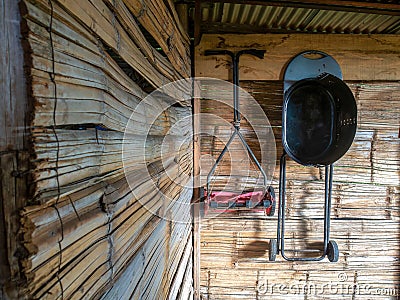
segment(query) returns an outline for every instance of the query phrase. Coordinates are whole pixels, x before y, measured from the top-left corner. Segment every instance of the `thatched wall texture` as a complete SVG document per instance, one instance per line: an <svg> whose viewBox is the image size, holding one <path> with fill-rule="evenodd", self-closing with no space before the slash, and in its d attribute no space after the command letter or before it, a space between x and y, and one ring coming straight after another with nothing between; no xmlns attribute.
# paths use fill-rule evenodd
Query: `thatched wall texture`
<svg viewBox="0 0 400 300"><path fill-rule="evenodd" d="M192 250L190 205L191 197L192 143L191 136L192 128L190 99L182 96L185 92L162 86L190 76L189 39L180 24L172 1L88 1L28 0L20 2L20 12L13 21L21 26L30 113L25 123L29 136L28 153L1 157L2 181L1 200L6 218L4 234L7 241L6 261L11 271L0 298L26 299L188 299L192 292ZM151 93L158 88L163 88L155 94Z"/></svg>
<svg viewBox="0 0 400 300"><path fill-rule="evenodd" d="M267 50L265 60L244 56L241 65L242 87L252 95L262 107L270 122L275 135L277 147L277 161L282 152L281 135L283 88L282 75L285 62L298 53L305 50L322 50L333 56L342 65L344 79L354 93L358 108L358 129L353 145L344 157L335 163L332 203L331 236L339 245L340 255L338 263L331 263L326 259L319 263L287 262L278 256L276 263L268 260L269 239L276 236L276 217L267 217L259 213L229 213L216 216L210 214L201 222L201 292L205 299L378 299L397 299L399 291L400 268L399 264L400 244L399 218L400 198L400 149L399 128L400 106L400 73L392 69L390 62L394 65L398 64L399 49L394 47L399 44L399 38L394 36L290 35L205 35L196 50L196 71L198 75L229 79L229 57L205 57L202 52L207 49L226 49L235 50L254 48ZM290 161L287 168L287 207L286 248L291 249L320 249L323 235L323 204L324 190L323 169L302 166ZM232 117L230 112L209 99L201 102L201 112L214 113L230 122ZM223 146L220 142L216 148L211 148L210 138L206 137L201 143L201 155L216 157ZM232 169L235 173L236 161L225 160L219 172ZM245 121L244 129L250 142L257 146L248 127ZM279 174L277 167L272 184L277 191ZM230 130L223 132L221 124L216 124L223 140ZM200 128L208 128L211 124L205 123ZM249 119L258 117L249 113ZM208 174L206 168L201 174Z"/></svg>

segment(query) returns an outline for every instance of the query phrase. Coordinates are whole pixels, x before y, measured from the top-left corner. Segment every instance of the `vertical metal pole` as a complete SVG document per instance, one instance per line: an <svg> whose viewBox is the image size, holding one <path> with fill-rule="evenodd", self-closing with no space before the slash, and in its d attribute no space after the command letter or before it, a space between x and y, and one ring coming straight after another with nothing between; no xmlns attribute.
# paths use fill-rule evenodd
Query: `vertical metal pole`
<svg viewBox="0 0 400 300"><path fill-rule="evenodd" d="M233 119L235 128L240 126L240 118L241 120L240 111L239 90L239 60L240 54L235 54L232 56L233 70L233 74L234 94L234 121Z"/></svg>
<svg viewBox="0 0 400 300"><path fill-rule="evenodd" d="M286 153L284 152L281 157L280 162L280 170L279 193L279 199L278 220L277 229L278 253L280 250L282 254L284 250L284 222L285 214L284 216L285 202L286 180Z"/></svg>
<svg viewBox="0 0 400 300"><path fill-rule="evenodd" d="M332 164L325 167L325 200L324 221L324 253L326 256L328 246L330 231L330 218L331 204L332 184L333 170L333 166Z"/></svg>

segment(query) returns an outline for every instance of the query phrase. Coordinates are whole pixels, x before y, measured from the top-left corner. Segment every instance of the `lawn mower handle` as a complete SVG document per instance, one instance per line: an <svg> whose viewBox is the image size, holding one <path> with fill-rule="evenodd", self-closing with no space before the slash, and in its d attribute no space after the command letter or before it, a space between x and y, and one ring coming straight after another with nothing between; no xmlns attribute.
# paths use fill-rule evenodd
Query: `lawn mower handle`
<svg viewBox="0 0 400 300"><path fill-rule="evenodd" d="M237 57L237 58L242 55L245 54L247 54L255 56L263 60L266 50L250 49L245 49L247 50L242 50L235 53L231 51L227 50L205 50L204 53L205 56L216 55L228 55L232 57L232 58Z"/></svg>
<svg viewBox="0 0 400 300"><path fill-rule="evenodd" d="M260 171L263 177L263 186L266 190L267 181L267 177L265 172L251 149L245 140L243 136L240 131L240 121L241 121L239 97L239 59L241 55L246 54L252 55L262 59L264 58L265 50L249 49L245 49L237 52L233 52L228 50L205 50L204 53L205 56L216 55L228 55L232 58L233 76L233 104L234 112L233 121L234 131L231 136L229 140L222 151L208 174L207 179L207 184L206 189L209 196L211 194L210 189L210 185L211 179L219 163L227 151L231 143L235 137L237 135L244 146L250 155L251 159L253 160L257 167Z"/></svg>

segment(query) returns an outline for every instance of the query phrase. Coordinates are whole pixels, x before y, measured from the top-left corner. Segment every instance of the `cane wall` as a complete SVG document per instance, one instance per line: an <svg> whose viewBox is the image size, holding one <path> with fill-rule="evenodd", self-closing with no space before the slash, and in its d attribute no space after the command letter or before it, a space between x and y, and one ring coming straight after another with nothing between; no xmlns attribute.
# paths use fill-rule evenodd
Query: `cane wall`
<svg viewBox="0 0 400 300"><path fill-rule="evenodd" d="M192 129L190 96L185 98L185 91L167 89L167 84L190 76L189 39L180 24L172 1L55 1L21 1L18 14L8 8L19 9L8 0L1 10L8 23L8 13L13 12L13 22L21 25L24 62L11 61L21 72L24 67L27 84L19 85L21 95L27 90L29 109L24 128L28 134L26 149L28 153L22 153L15 159L1 158L2 176L1 200L4 211L6 248L2 253L6 256L0 268L8 271L2 274L0 299L189 299L192 293L192 250L190 204L191 198L192 146L191 133ZM147 103L148 94L158 88L163 88ZM25 106L11 108L9 115L23 111ZM13 141L7 135L1 139L2 145ZM22 125L10 122L9 126L16 130ZM160 149L166 138L168 151ZM123 153L124 145L128 145L129 152Z"/></svg>
<svg viewBox="0 0 400 300"><path fill-rule="evenodd" d="M252 48L267 50L264 60L243 56L240 66L241 86L257 100L267 116L274 132L277 149L275 170L272 185L277 191L279 171L278 160L282 152L281 139L281 124L283 93L282 75L286 64L290 58L305 50L320 50L332 55L342 67L344 79L354 94L358 109L358 127L354 142L347 154L334 164L331 227L331 239L338 243L340 254L338 263L331 263L326 259L321 262L286 262L279 255L274 263L268 260L269 239L276 237L277 216L269 217L257 212L228 213L217 216L209 213L201 222L200 236L201 292L205 299L397 299L399 292L399 264L400 150L399 127L400 107L399 36L311 35L204 35L196 49L195 66L197 76L214 76L226 80L231 78L228 57L204 57L204 49L227 49L235 51ZM289 160L287 170L286 245L288 249L321 249L323 234L324 168L304 167ZM201 112L214 113L230 122L232 117L229 112L214 101L200 100ZM210 138L206 136L200 143L201 156L209 159L210 155L216 157L224 143L211 145ZM231 130L222 131L223 122L215 125L220 140L224 140ZM219 171L235 170L235 163L225 159ZM244 121L244 130L249 141L257 146L254 135ZM204 176L208 173L209 164L203 164L201 172ZM288 253L288 255L311 255L306 253ZM211 124L201 124L201 128L207 127ZM250 113L249 117L258 118Z"/></svg>

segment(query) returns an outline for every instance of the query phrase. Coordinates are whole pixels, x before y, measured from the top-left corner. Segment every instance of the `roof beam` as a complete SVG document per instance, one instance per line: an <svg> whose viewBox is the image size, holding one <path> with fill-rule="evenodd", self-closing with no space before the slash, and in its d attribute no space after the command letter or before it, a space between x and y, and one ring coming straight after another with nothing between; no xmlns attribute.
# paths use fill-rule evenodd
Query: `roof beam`
<svg viewBox="0 0 400 300"><path fill-rule="evenodd" d="M400 4L384 3L376 1L372 2L359 1L355 0L344 0L340 1L336 0L285 0L278 1L270 0L214 0L212 1L201 1L204 2L218 2L239 4L271 6L292 7L306 8L326 10L345 11L364 13L388 15L400 15Z"/></svg>
<svg viewBox="0 0 400 300"><path fill-rule="evenodd" d="M245 24L233 24L218 22L204 22L201 26L201 32L204 34L213 34L217 33L226 34L244 34L253 33L251 34L257 33L261 34L266 33L301 33L306 31L282 29L269 28L260 26L256 26Z"/></svg>

